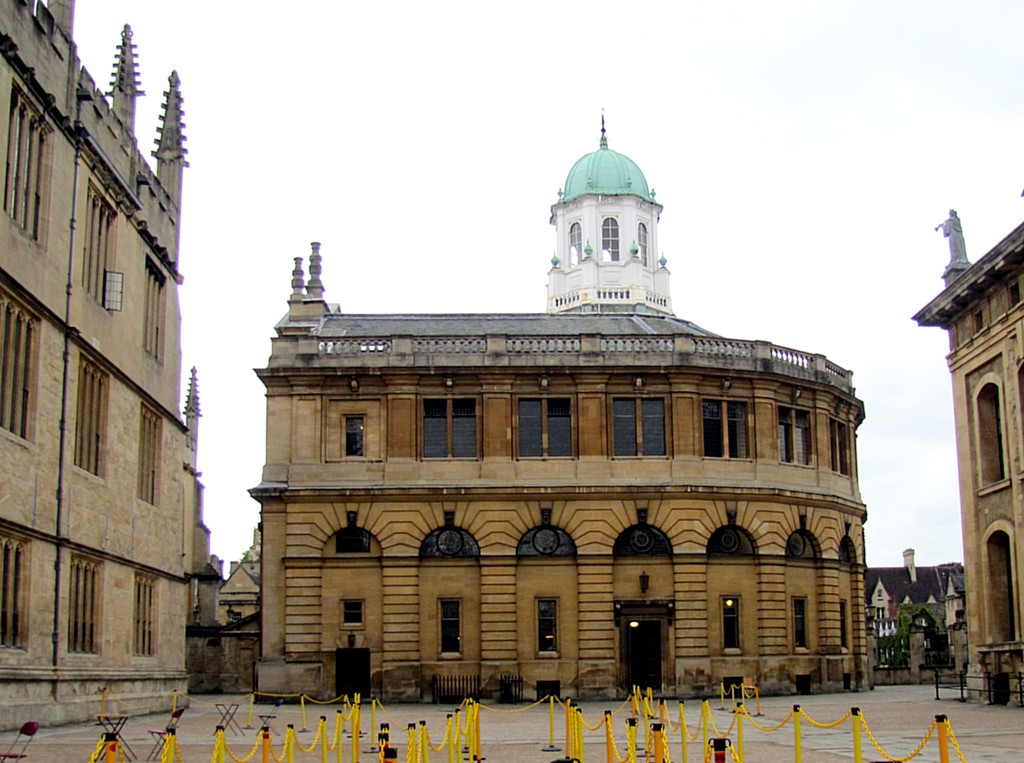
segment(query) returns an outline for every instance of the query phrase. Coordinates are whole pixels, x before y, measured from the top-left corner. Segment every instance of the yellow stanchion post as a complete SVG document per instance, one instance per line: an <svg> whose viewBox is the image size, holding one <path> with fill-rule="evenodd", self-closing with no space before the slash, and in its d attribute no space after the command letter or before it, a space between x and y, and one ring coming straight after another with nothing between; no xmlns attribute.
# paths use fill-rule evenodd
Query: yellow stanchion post
<svg viewBox="0 0 1024 763"><path fill-rule="evenodd" d="M855 763L863 763L862 757L861 738L861 711L859 707L853 707L851 711L853 731L853 736L854 758Z"/></svg>
<svg viewBox="0 0 1024 763"><path fill-rule="evenodd" d="M217 726L215 741L215 748L214 752L213 763L225 763L225 750L226 742L224 736L224 726Z"/></svg>
<svg viewBox="0 0 1024 763"><path fill-rule="evenodd" d="M574 705L576 717L575 732L577 755L576 756L581 763L585 763L584 756L583 731L584 722L582 716L582 708L578 705Z"/></svg>
<svg viewBox="0 0 1024 763"><path fill-rule="evenodd" d="M373 731L377 726L377 696L370 696L370 730ZM369 738L370 744L370 749L363 751L369 753L377 753L380 747L374 747L374 740Z"/></svg>
<svg viewBox="0 0 1024 763"><path fill-rule="evenodd" d="M305 695L300 695L301 728L303 732L307 731L306 720Z"/></svg>
<svg viewBox="0 0 1024 763"><path fill-rule="evenodd" d="M104 757L105 763L116 763L117 747L117 735L112 733L104 733Z"/></svg>
<svg viewBox="0 0 1024 763"><path fill-rule="evenodd" d="M737 749L739 761L742 761L744 754L743 727L743 718L745 713L744 708L744 702L739 702L736 710L737 716L736 720L737 724Z"/></svg>
<svg viewBox="0 0 1024 763"><path fill-rule="evenodd" d="M449 713L446 717L447 721L447 729L446 733L448 752L448 763L456 763L455 758L455 752L457 745L457 732L453 731L453 715Z"/></svg>
<svg viewBox="0 0 1024 763"><path fill-rule="evenodd" d="M169 727L166 729L165 742L166 758L172 761L176 761L178 756L177 750L176 731L175 727Z"/></svg>
<svg viewBox="0 0 1024 763"><path fill-rule="evenodd" d="M255 697L255 693L250 693L249 702L249 706L247 716L246 724L245 729L252 729L252 719Z"/></svg>
<svg viewBox="0 0 1024 763"><path fill-rule="evenodd" d="M572 715L573 717L572 707L573 701L571 697L567 697L565 701L565 742L566 756L570 759L574 757L572 725Z"/></svg>
<svg viewBox="0 0 1024 763"><path fill-rule="evenodd" d="M703 748L705 751L708 747L709 741L709 725L710 708L708 700L704 700L702 703L701 720L703 732Z"/></svg>
<svg viewBox="0 0 1024 763"><path fill-rule="evenodd" d="M177 703L178 693L176 690L172 692L172 714L177 708Z"/></svg>
<svg viewBox="0 0 1024 763"><path fill-rule="evenodd" d="M359 763L361 727L361 706L359 700L359 695L356 695L356 700L352 710L352 763Z"/></svg>
<svg viewBox="0 0 1024 763"><path fill-rule="evenodd" d="M107 688L103 687L101 690L101 696L100 715L106 715L106 708Z"/></svg>
<svg viewBox="0 0 1024 763"><path fill-rule="evenodd" d="M461 716L461 710L457 707L454 712L453 725L454 734L453 737L453 746L457 755L461 756L462 747L461 744L462 737Z"/></svg>
<svg viewBox="0 0 1024 763"><path fill-rule="evenodd" d="M631 711L633 717L639 717L638 696L638 687L634 686L631 695Z"/></svg>
<svg viewBox="0 0 1024 763"><path fill-rule="evenodd" d="M654 763L666 763L664 744L663 725L659 722L650 724L653 740Z"/></svg>
<svg viewBox="0 0 1024 763"><path fill-rule="evenodd" d="M327 763L328 744L326 726L326 716L322 715L319 718L318 733L321 743L321 763Z"/></svg>
<svg viewBox="0 0 1024 763"><path fill-rule="evenodd" d="M724 682L720 682L720 710L724 710L724 703L725 687Z"/></svg>
<svg viewBox="0 0 1024 763"><path fill-rule="evenodd" d="M612 719L611 711L604 710L604 719L606 746L606 759L607 763L616 763L614 744L613 740Z"/></svg>
<svg viewBox="0 0 1024 763"><path fill-rule="evenodd" d="M262 743L262 763L269 763L271 758L270 741L270 732L268 727L264 726L261 731Z"/></svg>
<svg viewBox="0 0 1024 763"><path fill-rule="evenodd" d="M795 763L802 763L801 736L801 725L800 721L801 713L801 705L793 705L794 731L794 747Z"/></svg>
<svg viewBox="0 0 1024 763"><path fill-rule="evenodd" d="M685 720L684 701L680 700L679 703L679 721L681 737L681 759L682 763L688 763L688 734Z"/></svg>
<svg viewBox="0 0 1024 763"><path fill-rule="evenodd" d="M415 763L419 760L418 740L415 722L407 724L407 732L408 736L407 743L407 755L406 760Z"/></svg>
<svg viewBox="0 0 1024 763"><path fill-rule="evenodd" d="M475 743L475 761L478 763L483 760L481 745L481 728L479 708L479 704L475 702L474 703L473 707Z"/></svg>
<svg viewBox="0 0 1024 763"><path fill-rule="evenodd" d="M938 734L939 756L940 763L949 763L949 751L947 721L947 716L943 714L935 715L935 719L938 729Z"/></svg>
<svg viewBox="0 0 1024 763"><path fill-rule="evenodd" d="M295 730L293 724L287 724L287 725L284 743L285 747L285 756L287 763L294 763L294 755L293 742L295 738Z"/></svg>
<svg viewBox="0 0 1024 763"><path fill-rule="evenodd" d="M553 752L561 750L555 744L554 733L555 735L554 726L554 711L555 699L553 695L548 695L549 713L549 743L547 747L541 749L542 751L549 752Z"/></svg>
<svg viewBox="0 0 1024 763"><path fill-rule="evenodd" d="M429 763L429 754L427 729L425 720L419 720L419 727L418 754L417 759L418 763Z"/></svg>

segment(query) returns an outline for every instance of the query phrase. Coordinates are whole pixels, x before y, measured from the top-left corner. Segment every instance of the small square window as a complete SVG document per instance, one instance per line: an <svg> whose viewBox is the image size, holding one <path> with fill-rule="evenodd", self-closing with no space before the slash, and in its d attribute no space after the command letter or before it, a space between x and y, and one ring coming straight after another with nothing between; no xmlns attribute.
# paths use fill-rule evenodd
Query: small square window
<svg viewBox="0 0 1024 763"><path fill-rule="evenodd" d="M342 603L342 624L346 626L359 626L363 624L363 602L360 600L344 600Z"/></svg>

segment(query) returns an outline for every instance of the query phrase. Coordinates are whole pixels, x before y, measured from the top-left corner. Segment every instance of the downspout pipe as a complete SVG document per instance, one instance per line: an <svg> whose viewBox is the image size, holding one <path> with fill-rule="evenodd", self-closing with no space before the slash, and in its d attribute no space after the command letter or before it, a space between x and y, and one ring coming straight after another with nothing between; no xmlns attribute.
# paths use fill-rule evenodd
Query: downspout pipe
<svg viewBox="0 0 1024 763"><path fill-rule="evenodd" d="M81 120L82 104L94 100L89 90L79 85L76 90L76 117L73 126L75 147L69 228L68 258L64 320L63 354L62 358L63 370L61 393L61 411L59 423L59 440L56 495L56 535L52 645L52 665L56 671L60 663L60 646L59 642L61 609L62 557L65 542L64 521L65 466L67 445L67 414L69 389L71 337L73 329L71 323L74 254L76 243L76 210L82 151L87 135ZM57 695L57 681L53 681L54 695Z"/></svg>

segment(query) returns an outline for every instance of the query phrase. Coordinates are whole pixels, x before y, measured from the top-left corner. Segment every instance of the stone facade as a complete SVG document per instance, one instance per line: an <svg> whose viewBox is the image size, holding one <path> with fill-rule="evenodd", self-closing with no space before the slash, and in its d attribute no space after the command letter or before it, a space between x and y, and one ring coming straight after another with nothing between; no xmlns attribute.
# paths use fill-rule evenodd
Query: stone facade
<svg viewBox="0 0 1024 763"><path fill-rule="evenodd" d="M269 364L258 372L267 389L267 459L261 484L251 491L262 506L262 648L257 689L328 697L359 690L392 701L428 698L436 682L462 676L496 697L503 675L520 675L531 689L588 697L621 696L633 683L678 696L715 694L721 681L754 680L766 691L855 689L867 685L866 642L862 616L865 509L859 498L854 432L864 416L848 372L824 358L760 342L724 339L669 315L600 313L489 315L345 315L322 298L319 244L313 245L308 283L297 259L288 314L279 322Z"/></svg>
<svg viewBox="0 0 1024 763"><path fill-rule="evenodd" d="M1020 299L1024 272L1024 225L1019 226L973 265L966 262L962 245L951 249L951 262L945 273L946 288L913 318L921 325L947 329L950 345L948 361L953 383L953 396L962 517L970 676L992 676L1000 686L1008 688L1008 676L1024 669L1024 641L1022 635L1024 568L1020 563L1024 552L1024 513L1022 473L1024 466L1024 363L1024 305Z"/></svg>
<svg viewBox="0 0 1024 763"><path fill-rule="evenodd" d="M184 420L179 412L181 384L177 248L182 168L181 99L175 74L167 90L155 173L140 154L134 136L134 100L138 92L130 28L122 32L111 102L82 67L71 39L74 0L33 3L2 0L0 12L0 138L7 159L0 227L0 545L3 554L0 623L0 727L15 727L29 718L48 723L96 717L102 689L120 704L107 706L127 713L168 707L171 691L185 689L185 624L191 610L190 572L205 564L209 537L201 519L201 488L194 468L198 401L194 375Z"/></svg>

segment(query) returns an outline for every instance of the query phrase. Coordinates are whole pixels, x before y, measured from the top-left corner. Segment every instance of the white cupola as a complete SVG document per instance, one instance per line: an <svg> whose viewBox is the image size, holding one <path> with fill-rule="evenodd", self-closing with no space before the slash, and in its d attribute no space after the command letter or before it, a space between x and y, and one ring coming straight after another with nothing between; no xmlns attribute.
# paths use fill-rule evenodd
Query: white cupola
<svg viewBox="0 0 1024 763"><path fill-rule="evenodd" d="M558 201L551 207L551 223L556 227L556 251L549 274L547 312L625 312L673 314L669 289L669 273L663 257L659 259L657 227L662 210L638 165L624 155L609 149L603 119L599 149L580 158L570 170Z"/></svg>

